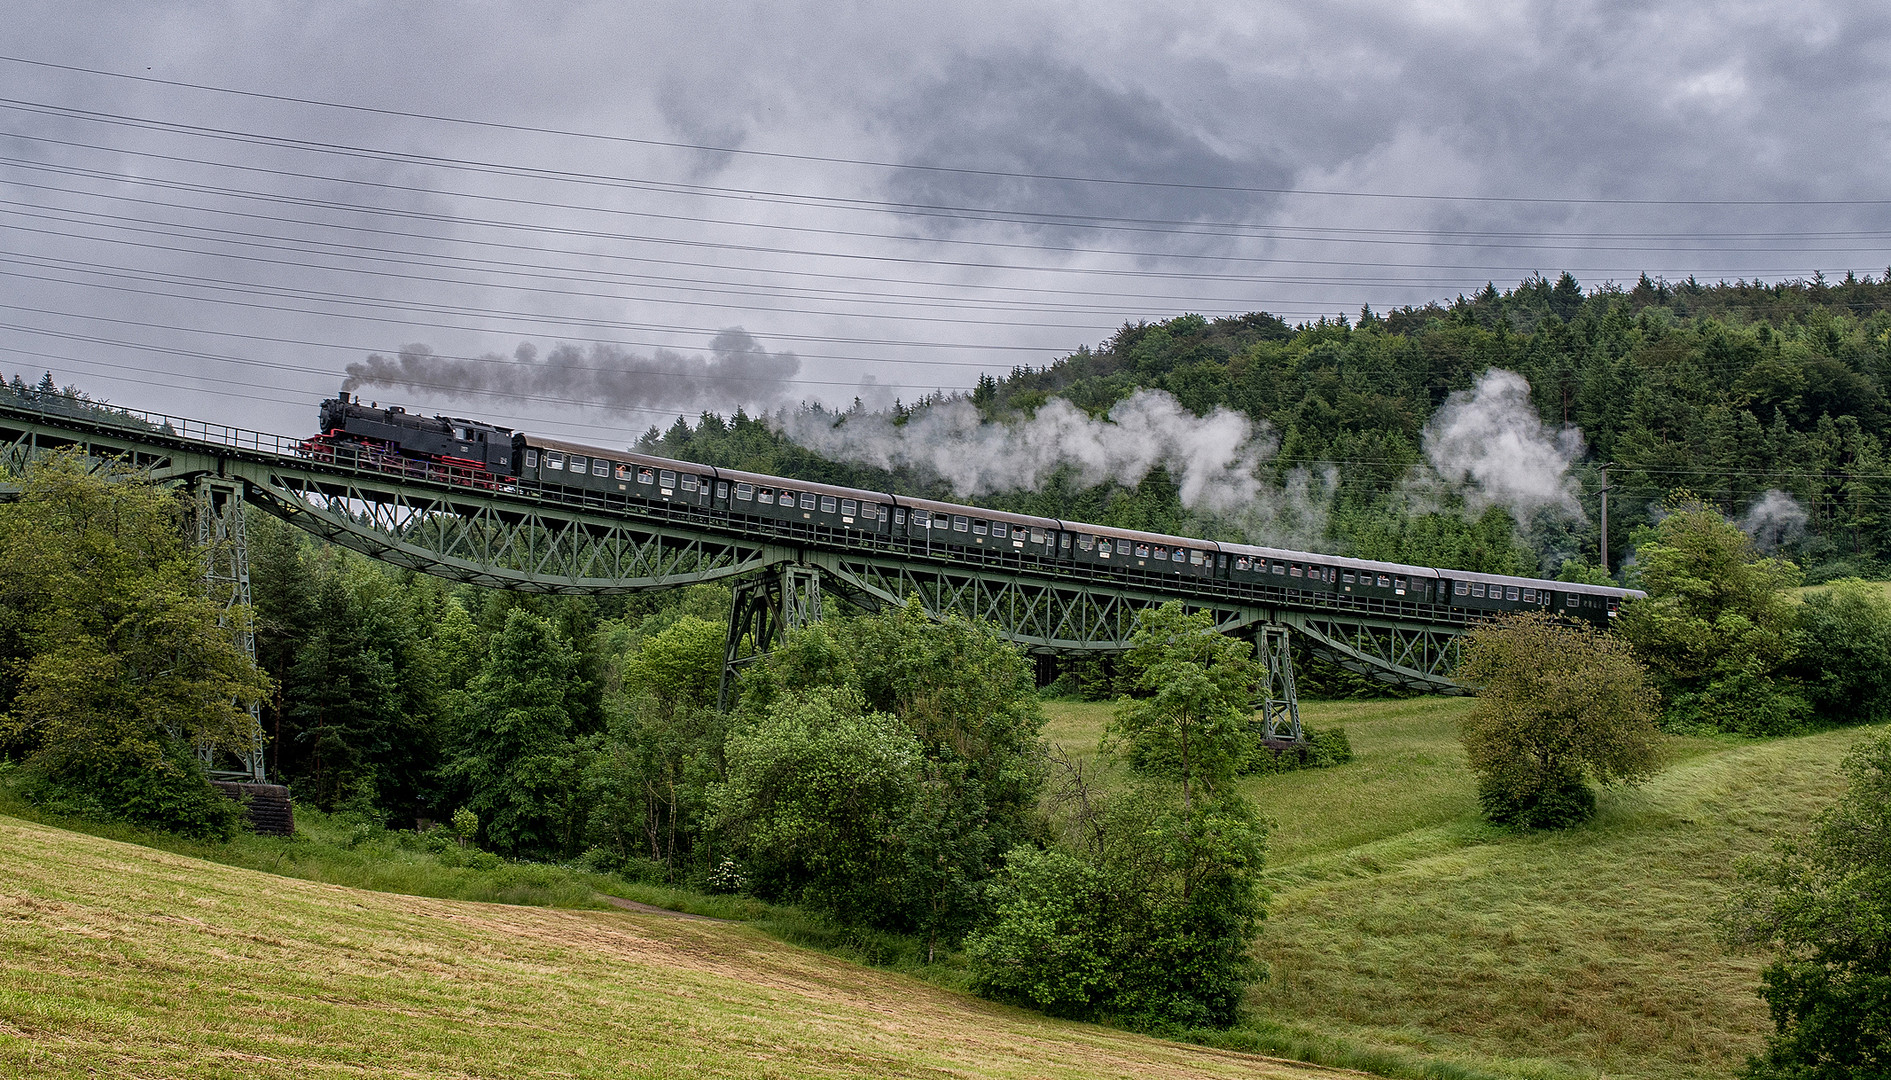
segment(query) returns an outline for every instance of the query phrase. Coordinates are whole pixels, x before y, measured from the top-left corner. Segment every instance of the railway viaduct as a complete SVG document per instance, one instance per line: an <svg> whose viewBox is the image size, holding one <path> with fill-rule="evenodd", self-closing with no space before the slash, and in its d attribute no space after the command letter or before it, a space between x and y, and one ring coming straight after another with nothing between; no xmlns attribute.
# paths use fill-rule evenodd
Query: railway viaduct
<svg viewBox="0 0 1891 1080"><path fill-rule="evenodd" d="M781 632L815 618L835 599L867 610L915 598L934 619L957 615L990 621L1013 641L1038 654L1098 654L1126 649L1139 612L1172 600L1211 614L1221 632L1252 635L1267 673L1257 694L1264 738L1280 746L1301 740L1288 643L1297 632L1315 654L1380 680L1433 691L1461 692L1449 676L1469 620L1461 613L1425 605L1253 589L1203 580L1119 580L1007 558L978 563L932 556L854 534L764 534L709 507L608 505L594 495L524 484L476 487L467 476L415 461L411 467L316 461L301 450L302 439L64 399L22 400L0 393L0 471L16 477L34 455L68 447L131 464L156 479L189 486L196 500L199 537L211 546L206 583L226 603L248 602L248 575L243 542L243 507L251 504L319 537L389 563L459 582L537 593L610 594L725 580L736 588L723 677L768 648ZM261 726L255 750L235 768L213 774L262 780Z"/></svg>

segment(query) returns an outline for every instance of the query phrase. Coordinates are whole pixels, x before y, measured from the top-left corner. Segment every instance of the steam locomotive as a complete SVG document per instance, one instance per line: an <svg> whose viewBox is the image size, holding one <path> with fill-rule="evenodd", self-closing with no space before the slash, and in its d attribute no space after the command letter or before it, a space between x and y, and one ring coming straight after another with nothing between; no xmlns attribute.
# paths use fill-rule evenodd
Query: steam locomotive
<svg viewBox="0 0 1891 1080"><path fill-rule="evenodd" d="M1052 568L1151 584L1187 578L1259 602L1324 603L1361 610L1420 616L1443 606L1470 616L1537 609L1606 626L1623 601L1646 595L1636 590L1389 563L1113 528L725 469L530 435L474 420L410 414L400 407L363 406L345 392L320 406L321 434L304 442L303 452L319 459L488 489L540 491L608 507L657 509L734 528L812 542L885 547L933 557L1009 566Z"/></svg>

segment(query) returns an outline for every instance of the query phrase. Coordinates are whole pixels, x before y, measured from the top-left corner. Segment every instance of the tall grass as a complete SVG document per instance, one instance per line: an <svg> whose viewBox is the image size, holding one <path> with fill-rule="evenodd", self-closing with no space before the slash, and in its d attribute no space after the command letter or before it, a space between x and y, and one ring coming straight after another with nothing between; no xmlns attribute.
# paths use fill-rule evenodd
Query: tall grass
<svg viewBox="0 0 1891 1080"><path fill-rule="evenodd" d="M1192 1034L1199 1040L1401 1077L1476 1075L1676 1077L1725 1075L1757 1047L1769 1022L1755 993L1759 957L1727 953L1715 937L1712 914L1727 890L1734 860L1806 825L1840 790L1837 762L1861 732L1854 729L1764 742L1725 737L1670 740L1665 771L1642 787L1604 791L1596 820L1563 833L1518 833L1481 821L1455 726L1468 700L1424 698L1396 701L1304 703L1303 720L1317 727L1346 726L1357 757L1342 767L1245 778L1240 786L1274 822L1266 878L1271 893L1269 918L1256 951L1271 973L1250 995L1247 1020L1231 1032ZM1108 710L1051 704L1053 738L1092 752ZM1128 782L1120 770L1100 761L1105 784Z"/></svg>

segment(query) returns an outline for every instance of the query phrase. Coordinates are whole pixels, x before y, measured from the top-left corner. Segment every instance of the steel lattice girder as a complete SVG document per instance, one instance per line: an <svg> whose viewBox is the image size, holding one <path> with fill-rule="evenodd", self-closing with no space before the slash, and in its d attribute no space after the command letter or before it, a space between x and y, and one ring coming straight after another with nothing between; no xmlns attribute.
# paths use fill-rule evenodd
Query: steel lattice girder
<svg viewBox="0 0 1891 1080"><path fill-rule="evenodd" d="M1379 680L1433 692L1456 693L1467 692L1449 676L1460 658L1461 636L1469 627L1430 625L1352 615L1283 611L1278 615L1278 622L1304 634L1314 652L1348 669Z"/></svg>
<svg viewBox="0 0 1891 1080"><path fill-rule="evenodd" d="M1140 612L1179 598L1189 611L1211 610L1222 633L1271 620L1267 608L1189 598L1100 581L1022 574L986 567L956 567L888 556L814 551L804 557L833 578L841 594L866 605L904 603L907 597L917 597L925 611L935 619L954 614L998 624L1007 638L1038 651L1066 653L1120 651L1128 648Z"/></svg>
<svg viewBox="0 0 1891 1080"><path fill-rule="evenodd" d="M365 477L340 478L303 471L240 465L235 469L250 482L250 499L292 524L374 558L453 580L491 587L543 593L615 593L674 587L738 576L793 559L793 550L754 540L728 537L631 516L536 505L532 501L459 489L437 490L431 487Z"/></svg>

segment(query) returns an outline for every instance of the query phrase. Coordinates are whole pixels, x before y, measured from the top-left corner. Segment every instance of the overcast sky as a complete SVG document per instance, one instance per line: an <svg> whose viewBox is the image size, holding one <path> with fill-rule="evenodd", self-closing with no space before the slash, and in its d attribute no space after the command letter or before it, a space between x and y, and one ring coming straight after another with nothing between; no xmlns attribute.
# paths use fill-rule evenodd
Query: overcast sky
<svg viewBox="0 0 1891 1080"><path fill-rule="evenodd" d="M913 398L1101 342L1127 320L1267 310L1293 321L1426 301L1568 268L1583 281L1884 274L1891 263L1891 44L1883 5L1822 3L1181 3L675 4L97 3L12 0L0 60L0 373L53 374L119 404L298 434L353 364L430 387L362 385L369 397L614 444L698 409Z"/></svg>

